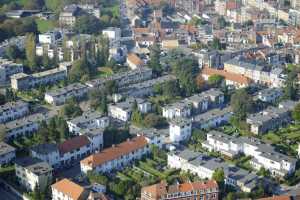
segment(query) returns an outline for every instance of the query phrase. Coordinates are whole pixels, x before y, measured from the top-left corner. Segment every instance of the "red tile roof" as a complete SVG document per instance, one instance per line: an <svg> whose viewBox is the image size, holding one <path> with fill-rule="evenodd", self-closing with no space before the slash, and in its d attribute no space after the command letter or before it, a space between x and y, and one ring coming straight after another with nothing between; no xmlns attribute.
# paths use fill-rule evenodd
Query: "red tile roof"
<svg viewBox="0 0 300 200"><path fill-rule="evenodd" d="M60 153L63 154L64 154L71 151L87 145L91 143L90 142L86 136L82 135L83 136L78 136L71 139L67 140L60 144L59 144L58 148Z"/></svg>
<svg viewBox="0 0 300 200"><path fill-rule="evenodd" d="M95 167L101 165L106 162L113 160L136 150L143 148L147 145L147 141L144 136L139 136L132 139L119 144L113 147L105 149L102 151L98 153L92 155L82 160L81 161L80 163L91 167Z"/></svg>

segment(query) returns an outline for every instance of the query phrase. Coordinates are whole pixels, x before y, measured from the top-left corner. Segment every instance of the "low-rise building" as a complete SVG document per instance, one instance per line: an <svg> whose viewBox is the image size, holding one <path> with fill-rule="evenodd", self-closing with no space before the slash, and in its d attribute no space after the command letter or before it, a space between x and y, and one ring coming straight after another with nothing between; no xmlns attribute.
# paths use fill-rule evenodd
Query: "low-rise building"
<svg viewBox="0 0 300 200"><path fill-rule="evenodd" d="M3 142L0 142L0 167L5 164L7 164L11 162L16 156L16 149L13 147Z"/></svg>
<svg viewBox="0 0 300 200"><path fill-rule="evenodd" d="M134 103L136 102L137 104L138 110L142 113L149 113L147 112L151 111L151 103L143 99L137 98L127 98L125 101L111 104L109 104L108 108L108 112L109 116L114 117L112 118L118 119L122 121L127 121L130 119Z"/></svg>
<svg viewBox="0 0 300 200"><path fill-rule="evenodd" d="M283 108L269 107L268 108L258 113L252 114L247 117L246 121L250 126L250 131L255 134L262 134L267 132L268 131L275 130L282 126L283 126L291 121L290 111L286 109Z"/></svg>
<svg viewBox="0 0 300 200"><path fill-rule="evenodd" d="M163 117L167 118L168 119L172 119L177 117L180 118L186 117L190 117L191 115L192 106L187 102L183 100L178 102L162 107L163 114L162 112Z"/></svg>
<svg viewBox="0 0 300 200"><path fill-rule="evenodd" d="M218 185L215 181L211 180L210 181L204 182L188 182L180 184L172 185L168 186L166 182L163 182L149 186L143 187L141 190L141 200L156 200L179 199L200 199L202 198L206 200L218 200L219 198L219 189Z"/></svg>
<svg viewBox="0 0 300 200"><path fill-rule="evenodd" d="M127 55L127 61L126 61L129 68L133 70L143 67L144 63L143 62L136 54L132 53L131 53Z"/></svg>
<svg viewBox="0 0 300 200"><path fill-rule="evenodd" d="M67 121L69 131L72 133L78 134L79 133L81 129L92 129L97 128L104 129L109 126L110 122L109 117L108 117L97 111L87 111L82 114L82 115Z"/></svg>
<svg viewBox="0 0 300 200"><path fill-rule="evenodd" d="M52 195L52 200L80 200L87 199L83 197L87 197L88 194L86 193L85 188L65 178L51 185Z"/></svg>
<svg viewBox="0 0 300 200"><path fill-rule="evenodd" d="M173 142L179 142L184 141L190 138L192 131L192 124L190 120L182 118L174 118L176 119L172 119L169 123L169 131L170 141Z"/></svg>
<svg viewBox="0 0 300 200"><path fill-rule="evenodd" d="M74 98L78 100L83 98L87 96L88 91L88 87L86 85L79 83L75 83L65 87L54 90L55 91L46 92L44 98L47 103L55 105L59 105L63 104L68 100Z"/></svg>
<svg viewBox="0 0 300 200"><path fill-rule="evenodd" d="M97 172L103 172L101 173L109 172L113 170L117 170L129 165L135 161L141 159L143 155L147 155L150 151L150 147L144 136L139 136L124 142L117 145L113 145L111 148L107 148L100 152L92 155L80 161L81 172L86 173L89 171L93 170Z"/></svg>
<svg viewBox="0 0 300 200"><path fill-rule="evenodd" d="M168 166L172 168L180 169L184 171L188 171L193 174L198 175L202 179L211 179L214 173L218 169L223 169L225 177L225 184L234 187L238 188L245 192L251 192L256 188L260 181L259 177L253 173L234 166L228 164L223 161L219 158L210 157L210 156L196 152L191 151L186 149L186 150L178 152L173 152L168 154Z"/></svg>
<svg viewBox="0 0 300 200"><path fill-rule="evenodd" d="M16 160L15 165L16 176L18 180L18 181L23 187L29 191L34 191L35 187L39 187L42 192L48 185L48 184L52 182L52 172L53 170L51 166L47 163L35 158L28 157L24 157L24 158Z"/></svg>
<svg viewBox="0 0 300 200"><path fill-rule="evenodd" d="M17 119L23 117L29 113L29 104L25 102L21 101L18 101L14 102L9 102L5 104L0 106L0 124L3 123Z"/></svg>
<svg viewBox="0 0 300 200"><path fill-rule="evenodd" d="M207 134L207 140L201 144L202 146L210 151L216 151L221 153L227 156L232 157L236 156L241 153L252 157L250 163L254 168L258 170L262 167L270 171L273 176L284 176L292 173L295 171L295 167L296 159L292 158L281 153L275 151L274 147L268 144L263 143L259 140L254 138L230 136L220 132L212 131Z"/></svg>
<svg viewBox="0 0 300 200"><path fill-rule="evenodd" d="M282 90L278 88L269 88L259 91L258 95L258 99L264 102L271 103L273 103L277 101L283 94Z"/></svg>
<svg viewBox="0 0 300 200"><path fill-rule="evenodd" d="M40 123L46 119L46 116L42 114L34 114L12 121L8 122L4 124L0 125L0 128L3 128L5 132L5 138L6 140L10 140L14 139L18 137L26 136L30 136L38 130Z"/></svg>
<svg viewBox="0 0 300 200"><path fill-rule="evenodd" d="M224 124L228 123L230 118L231 117L233 113L231 107L226 107L222 109L216 108L218 109L213 109L207 112L197 115L193 116L192 120L193 126L194 127L201 129L205 129L217 127Z"/></svg>
<svg viewBox="0 0 300 200"><path fill-rule="evenodd" d="M23 66L22 64L18 64L13 62L6 59L4 59L0 58L0 84L3 84L10 80L10 76L11 76L18 73L22 73L23 71Z"/></svg>
<svg viewBox="0 0 300 200"><path fill-rule="evenodd" d="M41 85L53 84L54 83L63 80L67 77L67 68L64 66L60 66L60 67L41 72L36 73L29 75L30 74L20 73L14 74L11 78L11 87L15 90L27 90L31 88L34 88Z"/></svg>
<svg viewBox="0 0 300 200"><path fill-rule="evenodd" d="M46 162L54 168L56 168L60 166L60 156L58 146L57 144L48 143L50 144L45 143L47 144L41 144L33 147L30 152L32 157L37 158Z"/></svg>
<svg viewBox="0 0 300 200"><path fill-rule="evenodd" d="M119 40L120 40L121 36L121 29L116 27L109 27L105 29L102 32L102 34L108 37L109 39L110 40L114 40L112 41Z"/></svg>

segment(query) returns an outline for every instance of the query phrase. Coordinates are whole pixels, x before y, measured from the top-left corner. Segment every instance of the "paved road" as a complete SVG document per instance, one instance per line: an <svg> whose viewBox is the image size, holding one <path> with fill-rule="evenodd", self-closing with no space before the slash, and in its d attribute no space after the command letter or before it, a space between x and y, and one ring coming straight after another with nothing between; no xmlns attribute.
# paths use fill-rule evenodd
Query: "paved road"
<svg viewBox="0 0 300 200"><path fill-rule="evenodd" d="M4 189L1 185L0 187L0 199L3 200L22 200L22 199L18 197L14 194L11 192L9 192L5 190Z"/></svg>

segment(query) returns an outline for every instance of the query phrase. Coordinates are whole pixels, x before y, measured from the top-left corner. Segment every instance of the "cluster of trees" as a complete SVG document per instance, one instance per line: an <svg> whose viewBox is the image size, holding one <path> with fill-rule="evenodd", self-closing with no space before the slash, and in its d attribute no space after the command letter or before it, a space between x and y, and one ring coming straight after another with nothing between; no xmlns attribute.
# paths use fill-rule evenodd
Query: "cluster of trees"
<svg viewBox="0 0 300 200"><path fill-rule="evenodd" d="M16 19L7 19L2 22L0 20L0 42L1 42L8 38L21 35L25 35L27 33L36 33L38 32L37 25L34 19L30 17L26 17L28 18Z"/></svg>
<svg viewBox="0 0 300 200"><path fill-rule="evenodd" d="M83 112L78 104L75 99L71 99L67 101L65 105L61 108L60 113L61 116L69 118L74 118L81 115L82 113Z"/></svg>
<svg viewBox="0 0 300 200"><path fill-rule="evenodd" d="M16 94L14 93L12 89L7 88L5 91L5 94L0 93L0 105L2 105L6 103L7 102L11 101L15 101L17 98Z"/></svg>
<svg viewBox="0 0 300 200"><path fill-rule="evenodd" d="M161 75L162 71L163 72L162 64L161 66L160 59L161 49L159 45L160 44L153 44L155 45L151 46L150 51L150 58L148 64L147 62L148 66L148 67L152 69L154 74L158 76Z"/></svg>
<svg viewBox="0 0 300 200"><path fill-rule="evenodd" d="M178 81L176 80L171 80L161 84L156 84L154 87L154 91L156 95L162 95L169 98L173 98L179 95L180 95L180 86Z"/></svg>
<svg viewBox="0 0 300 200"><path fill-rule="evenodd" d="M48 143L54 141L58 143L61 142L70 137L67 124L63 117L56 116L52 118L51 118L47 124L45 121L42 121L39 128L39 129L35 135L37 138L38 136L38 140L41 144L45 143Z"/></svg>
<svg viewBox="0 0 300 200"><path fill-rule="evenodd" d="M118 144L125 141L126 139L130 138L129 128L128 127L117 129L119 128L113 127L109 127L105 129L103 134L104 148L108 148L112 146L114 144Z"/></svg>
<svg viewBox="0 0 300 200"><path fill-rule="evenodd" d="M189 57L180 52L176 51L172 51L170 55L171 57L170 64L172 72L178 79L181 90L181 94L184 96L189 96L194 93L198 90L196 82L196 78L199 72L198 62L197 61L194 57L190 56Z"/></svg>

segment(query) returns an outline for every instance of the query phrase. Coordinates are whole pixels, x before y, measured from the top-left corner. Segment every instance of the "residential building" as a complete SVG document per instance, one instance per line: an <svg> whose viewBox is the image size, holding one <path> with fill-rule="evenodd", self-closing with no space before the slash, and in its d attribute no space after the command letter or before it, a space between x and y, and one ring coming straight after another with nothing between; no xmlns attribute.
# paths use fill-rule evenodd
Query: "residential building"
<svg viewBox="0 0 300 200"><path fill-rule="evenodd" d="M16 149L8 144L3 142L0 142L0 167L11 162L16 156Z"/></svg>
<svg viewBox="0 0 300 200"><path fill-rule="evenodd" d="M138 136L144 136L147 141L149 145L154 145L161 149L165 147L167 142L169 141L169 129L165 128L161 129L153 128L141 128L131 125L129 130L130 134Z"/></svg>
<svg viewBox="0 0 300 200"><path fill-rule="evenodd" d="M38 36L38 40L40 44L54 44L58 41L62 39L62 33L60 31L54 30L50 30L52 31L49 31L45 33L39 34Z"/></svg>
<svg viewBox="0 0 300 200"><path fill-rule="evenodd" d="M284 108L268 107L268 108L258 113L252 114L251 114L247 117L246 121L250 126L250 131L255 134L261 134L265 133L269 131L278 129L280 127L285 125L291 121L290 111Z"/></svg>
<svg viewBox="0 0 300 200"><path fill-rule="evenodd" d="M76 22L76 18L78 15L80 10L78 6L73 4L65 7L63 11L60 13L59 18L59 22L61 26L74 26Z"/></svg>
<svg viewBox="0 0 300 200"><path fill-rule="evenodd" d="M172 119L178 117L180 118L185 117L190 117L191 115L192 106L187 102L183 100L169 105L167 105L162 108L163 114L162 112L163 117L167 118L168 119Z"/></svg>
<svg viewBox="0 0 300 200"><path fill-rule="evenodd" d="M65 178L51 185L52 195L52 200L82 200L87 199L83 197L87 197L88 194L86 193L85 188Z"/></svg>
<svg viewBox="0 0 300 200"><path fill-rule="evenodd" d="M47 163L35 158L27 157L23 157L25 158L17 159L15 162L15 171L18 181L23 187L29 191L34 191L35 187L39 187L42 192L48 185L52 180L52 172L53 170L51 166L47 164Z"/></svg>
<svg viewBox="0 0 300 200"><path fill-rule="evenodd" d="M191 16L195 14L197 15L198 14L202 11L204 5L204 1L200 0L173 0L175 8L180 9L178 10L183 10L190 14Z"/></svg>
<svg viewBox="0 0 300 200"><path fill-rule="evenodd" d="M130 119L134 103L135 103L136 101L138 110L142 113L148 113L151 109L151 103L143 99L137 98L127 98L125 101L111 104L109 104L108 109L108 115L116 119L118 119L125 122L129 120Z"/></svg>
<svg viewBox="0 0 300 200"><path fill-rule="evenodd" d="M86 173L91 170L98 172L103 172L103 173L122 168L129 165L135 161L133 160L138 160L142 158L142 156L147 155L150 151L150 147L144 136L139 136L124 142L117 145L114 145L110 148L105 149L98 153L92 155L82 160L81 160L80 164L81 168L81 172Z"/></svg>
<svg viewBox="0 0 300 200"><path fill-rule="evenodd" d="M217 127L224 124L228 123L230 118L231 117L233 113L231 107L226 107L222 109L216 108L218 109L213 109L207 112L193 116L192 120L193 126L194 127L201 129L205 129Z"/></svg>
<svg viewBox="0 0 300 200"><path fill-rule="evenodd" d="M109 117L108 117L97 111L87 111L82 114L82 115L67 121L69 131L72 133L78 134L81 130L82 129L93 129L97 128L104 129L109 126L110 122Z"/></svg>
<svg viewBox="0 0 300 200"><path fill-rule="evenodd" d="M283 196L276 196L261 198L257 200L291 200L295 199L291 196L285 195L281 195Z"/></svg>
<svg viewBox="0 0 300 200"><path fill-rule="evenodd" d="M141 190L141 200L156 200L179 199L193 199L214 200L218 200L219 198L219 190L218 185L215 181L211 180L210 181L202 182L186 182L181 184L177 184L168 186L167 182L163 182L156 184L144 187Z"/></svg>
<svg viewBox="0 0 300 200"><path fill-rule="evenodd" d="M205 67L201 70L202 76L206 81L208 80L210 76L215 75L219 75L223 77L224 77L226 85L230 86L234 86L236 88L243 88L249 86L252 80L242 75L225 71L225 70L211 68Z"/></svg>
<svg viewBox="0 0 300 200"><path fill-rule="evenodd" d="M5 104L0 106L0 124L3 123L17 119L23 117L29 113L29 104L25 102L21 101L17 101L13 102L9 102Z"/></svg>
<svg viewBox="0 0 300 200"><path fill-rule="evenodd" d="M169 81L176 80L176 77L172 75L166 75L153 79L144 81L139 83L133 84L123 87L122 87L119 89L121 94L125 96L135 97L136 98L140 98L148 96L152 96L154 93L154 86L158 84L162 84L167 82Z"/></svg>
<svg viewBox="0 0 300 200"><path fill-rule="evenodd" d="M275 148L268 144L262 143L259 139L246 137L242 137L230 136L220 132L216 131L210 131L207 135L207 140L201 144L202 146L210 151L216 151L221 153L228 157L232 157L237 156L241 153L252 157L250 163L254 168L258 170L262 167L270 171L273 176L284 176L292 173L295 171L295 167L296 159L292 158L281 153L275 151Z"/></svg>
<svg viewBox="0 0 300 200"><path fill-rule="evenodd" d="M13 74L22 73L23 71L23 66L22 64L18 64L13 62L6 59L4 59L0 58L0 84L4 84L8 81L10 81L10 76L15 75Z"/></svg>
<svg viewBox="0 0 300 200"><path fill-rule="evenodd" d="M129 70L131 71L117 73L107 78L102 78L93 80L86 82L86 86L87 85L92 88L103 88L106 82L109 81L116 81L117 84L121 87L123 87L127 85L137 83L148 80L152 78L152 69L144 67L134 70Z"/></svg>
<svg viewBox="0 0 300 200"><path fill-rule="evenodd" d="M279 100L282 95L283 95L283 91L279 88L266 88L268 89L264 89L260 91L259 91L258 95L258 99L264 102L270 103L274 103Z"/></svg>
<svg viewBox="0 0 300 200"><path fill-rule="evenodd" d="M189 171L189 172L198 176L202 179L211 179L215 170L219 169L223 169L225 177L225 184L239 189L245 192L251 192L256 188L260 181L259 177L253 173L234 166L228 164L223 161L219 158L210 157L210 156L196 152L191 151L187 149L185 150L176 152L172 152L168 154L168 167L173 168L180 169L184 171Z"/></svg>
<svg viewBox="0 0 300 200"><path fill-rule="evenodd" d="M192 96L185 99L188 103L192 105L192 114L197 114L205 112L210 109L220 107L223 105L224 105L224 94L221 90L213 88L208 90Z"/></svg>
<svg viewBox="0 0 300 200"><path fill-rule="evenodd" d="M102 34L107 36L109 39L110 40L118 40L116 41L120 40L121 36L121 29L116 27L109 27L105 29L102 32Z"/></svg>
<svg viewBox="0 0 300 200"><path fill-rule="evenodd" d="M12 121L8 122L4 124L0 125L0 127L4 129L5 133L5 138L6 140L10 140L14 139L18 137L26 136L30 136L38 130L40 123L41 122L45 120L46 120L46 116L44 114L36 113L38 114L29 115L25 117Z"/></svg>
<svg viewBox="0 0 300 200"><path fill-rule="evenodd" d="M141 60L135 53L131 53L127 55L127 60L126 62L128 66L131 70L133 70L143 67L144 63L143 60Z"/></svg>
<svg viewBox="0 0 300 200"><path fill-rule="evenodd" d="M192 131L192 124L190 120L182 118L174 118L176 119L172 119L169 123L169 131L170 141L173 142L179 142L184 141L190 138Z"/></svg>
<svg viewBox="0 0 300 200"><path fill-rule="evenodd" d="M62 66L60 66L60 67L37 73L29 75L24 73L18 73L12 76L11 77L11 87L15 90L26 90L42 85L52 84L59 81L64 80L67 76L67 71L66 67Z"/></svg>
<svg viewBox="0 0 300 200"><path fill-rule="evenodd" d="M44 98L47 103L55 105L61 105L65 103L68 100L73 98L79 100L87 96L88 91L88 87L86 85L79 83L75 83L62 88L61 88L48 92L45 93L45 97Z"/></svg>
<svg viewBox="0 0 300 200"><path fill-rule="evenodd" d="M45 144L40 144L33 147L30 151L32 157L37 158L45 162L46 162L54 168L58 168L60 165L60 161L61 157L59 153L58 145L57 144L47 143Z"/></svg>

